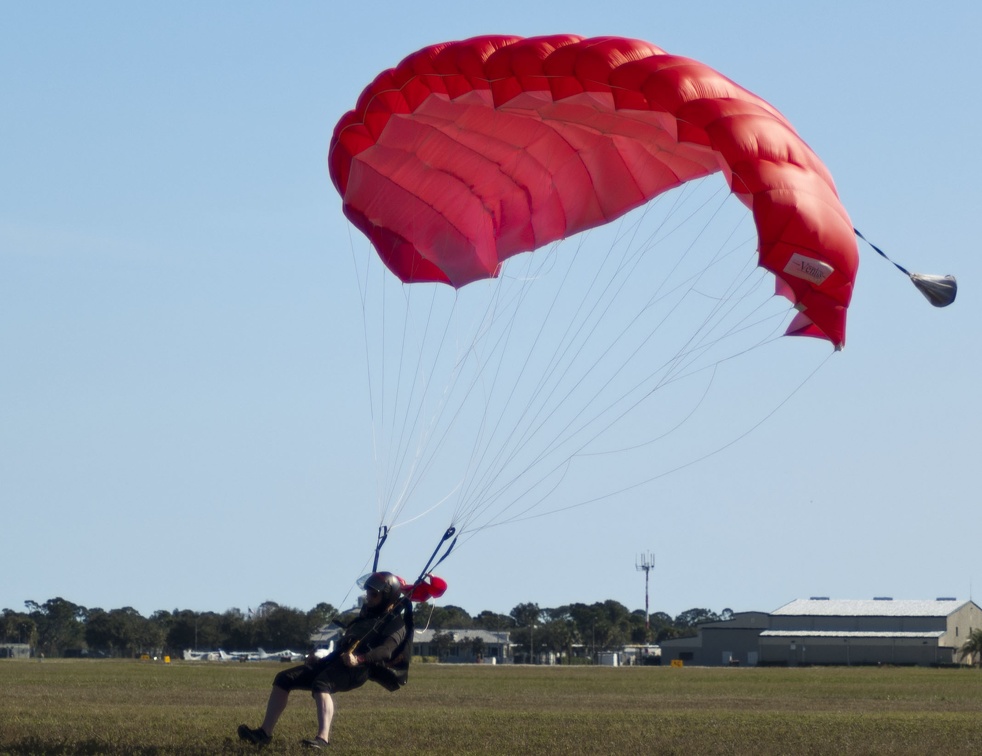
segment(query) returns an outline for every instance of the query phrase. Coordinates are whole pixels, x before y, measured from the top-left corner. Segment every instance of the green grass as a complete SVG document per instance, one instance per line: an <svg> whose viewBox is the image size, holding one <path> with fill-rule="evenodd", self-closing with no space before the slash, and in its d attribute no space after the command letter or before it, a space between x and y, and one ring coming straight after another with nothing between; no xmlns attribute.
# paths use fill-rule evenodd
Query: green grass
<svg viewBox="0 0 982 756"><path fill-rule="evenodd" d="M335 698L338 710L331 742L334 753L447 754L919 754L982 754L982 672L966 669L873 668L746 669L462 666L418 664L413 667L409 686L393 695L372 684ZM234 737L238 723L259 724L271 679L281 664L157 663L130 661L0 661L0 754L77 754L256 753ZM300 752L299 740L314 735L315 713L308 694L296 693L266 754Z"/></svg>

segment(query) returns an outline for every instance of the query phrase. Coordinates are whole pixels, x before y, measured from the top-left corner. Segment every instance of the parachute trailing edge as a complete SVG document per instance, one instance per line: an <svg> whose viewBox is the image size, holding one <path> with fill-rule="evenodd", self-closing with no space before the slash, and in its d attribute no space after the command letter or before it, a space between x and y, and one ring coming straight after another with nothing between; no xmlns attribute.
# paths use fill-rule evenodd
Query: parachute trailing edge
<svg viewBox="0 0 982 756"><path fill-rule="evenodd" d="M349 220L366 235L390 270L404 282L441 282L457 287L497 275L504 260L615 219L686 181L721 171L733 193L751 210L757 227L759 264L776 275L778 292L791 300L799 311L788 332L824 338L840 349L845 343L846 317L858 264L856 236L827 169L777 109L702 63L670 54L644 41L612 37L592 38L560 35L540 37L489 36L425 47L377 76L335 128L329 155L330 172Z"/></svg>

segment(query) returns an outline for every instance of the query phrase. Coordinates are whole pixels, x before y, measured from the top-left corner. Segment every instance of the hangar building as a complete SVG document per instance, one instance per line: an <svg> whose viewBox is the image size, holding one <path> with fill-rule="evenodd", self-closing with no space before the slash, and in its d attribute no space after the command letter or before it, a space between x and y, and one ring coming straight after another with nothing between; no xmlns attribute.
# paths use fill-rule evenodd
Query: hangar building
<svg viewBox="0 0 982 756"><path fill-rule="evenodd" d="M982 609L972 601L960 601L954 598L940 598L932 600L896 600L885 597L868 600L833 600L823 596L792 601L771 613L755 612L735 613L731 619L699 626L697 637L661 641L662 664L678 659L685 663L706 666L735 665L857 665L866 664L931 665L959 663L958 651L973 629L982 627Z"/></svg>

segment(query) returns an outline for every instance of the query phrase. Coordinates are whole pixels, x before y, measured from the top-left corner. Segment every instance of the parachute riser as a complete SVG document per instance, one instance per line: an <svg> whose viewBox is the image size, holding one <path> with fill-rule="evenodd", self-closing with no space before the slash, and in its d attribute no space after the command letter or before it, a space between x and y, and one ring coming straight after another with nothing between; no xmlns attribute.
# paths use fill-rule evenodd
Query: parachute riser
<svg viewBox="0 0 982 756"><path fill-rule="evenodd" d="M457 543L456 528L451 525L445 532L419 575L408 590L409 596L422 583L432 570L448 557ZM374 554L372 571L377 573L381 550L388 537L389 531L388 526L382 525L378 531L378 536ZM453 539L442 554L438 557L441 547L452 538Z"/></svg>
<svg viewBox="0 0 982 756"><path fill-rule="evenodd" d="M381 549L385 542L388 536L388 527L384 525L380 525L378 531L377 544L375 549L372 572L377 572Z"/></svg>
<svg viewBox="0 0 982 756"><path fill-rule="evenodd" d="M448 557L456 544L457 540L455 536L456 530L452 525L445 532L428 561L420 573L413 585L414 588L422 582L430 571L437 566ZM453 541L447 547L442 556L437 560L437 556L442 546L453 537Z"/></svg>

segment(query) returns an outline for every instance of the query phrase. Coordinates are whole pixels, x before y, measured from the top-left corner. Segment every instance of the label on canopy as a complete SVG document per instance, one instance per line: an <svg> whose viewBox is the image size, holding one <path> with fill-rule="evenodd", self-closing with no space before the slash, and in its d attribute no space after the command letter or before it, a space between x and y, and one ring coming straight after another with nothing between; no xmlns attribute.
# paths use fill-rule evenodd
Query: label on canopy
<svg viewBox="0 0 982 756"><path fill-rule="evenodd" d="M796 252L791 257L783 270L784 273L803 279L818 285L822 284L833 272L832 265Z"/></svg>

